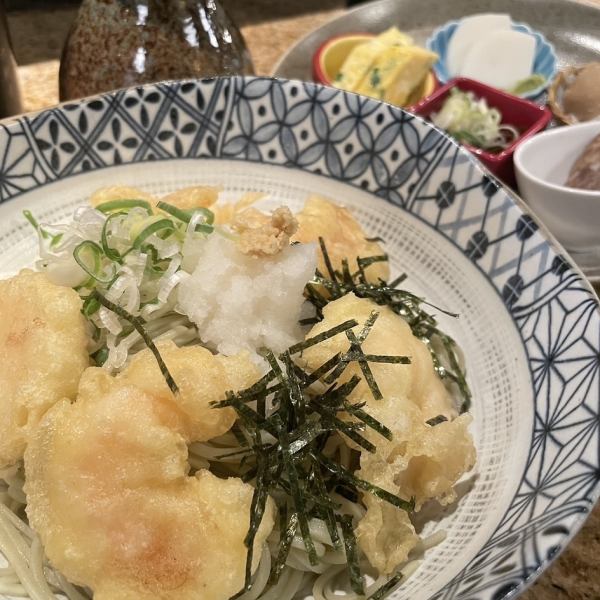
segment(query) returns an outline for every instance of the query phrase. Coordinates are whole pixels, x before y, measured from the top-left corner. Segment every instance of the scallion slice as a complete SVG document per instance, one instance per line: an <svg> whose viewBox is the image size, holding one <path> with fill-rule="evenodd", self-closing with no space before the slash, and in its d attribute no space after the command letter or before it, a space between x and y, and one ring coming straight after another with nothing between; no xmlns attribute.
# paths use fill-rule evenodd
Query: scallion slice
<svg viewBox="0 0 600 600"><path fill-rule="evenodd" d="M100 204L95 207L98 211L105 213L111 213L115 211L126 211L135 208L144 208L150 216L152 213L152 207L148 201L137 199L120 199L118 200L108 201Z"/></svg>
<svg viewBox="0 0 600 600"><path fill-rule="evenodd" d="M114 265L111 273L107 276L103 271L102 259L104 254L101 246L90 240L85 240L76 246L73 251L73 256L78 265L94 280L104 284L108 284L115 278L115 272Z"/></svg>
<svg viewBox="0 0 600 600"><path fill-rule="evenodd" d="M148 225L137 235L133 241L133 248L139 249L150 236L159 232L171 232L175 231L175 227L173 223L170 219L165 218L153 222Z"/></svg>
<svg viewBox="0 0 600 600"><path fill-rule="evenodd" d="M157 207L177 219L185 223L189 223L192 217L196 213L201 213L204 217L205 223L196 225L196 231L200 232L209 233L213 232L213 227L215 216L213 212L204 207L199 207L189 210L184 210L162 201L158 201Z"/></svg>

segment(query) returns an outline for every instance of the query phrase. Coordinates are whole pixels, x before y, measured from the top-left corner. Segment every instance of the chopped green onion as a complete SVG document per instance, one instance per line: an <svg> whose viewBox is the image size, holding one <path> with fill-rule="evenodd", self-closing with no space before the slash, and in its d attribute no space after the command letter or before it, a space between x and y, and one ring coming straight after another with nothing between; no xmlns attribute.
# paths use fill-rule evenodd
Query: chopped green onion
<svg viewBox="0 0 600 600"><path fill-rule="evenodd" d="M39 224L33 215L30 210L22 210L23 214L27 221L35 228L39 235L44 239L50 239L50 247L54 247L59 244L63 237L63 233L56 234L52 234L39 225Z"/></svg>
<svg viewBox="0 0 600 600"><path fill-rule="evenodd" d="M27 220L40 234L44 239L48 239L49 235L46 231L42 229L37 221L33 215L30 210L23 210L23 215Z"/></svg>
<svg viewBox="0 0 600 600"><path fill-rule="evenodd" d="M195 231L207 233L211 233L214 229L213 227L215 216L213 212L204 207L199 207L189 210L184 210L162 201L158 201L157 207L172 216L185 223L189 223L194 213L201 213L204 217L206 223L201 223L196 226Z"/></svg>
<svg viewBox="0 0 600 600"><path fill-rule="evenodd" d="M100 309L101 305L97 299L92 296L89 296L85 298L82 309L83 314L88 318L94 314Z"/></svg>
<svg viewBox="0 0 600 600"><path fill-rule="evenodd" d="M113 219L117 218L126 214L127 213L121 212L114 212L109 215L106 219L103 225L101 232L101 243L103 251L107 258L114 261L121 261L121 254L117 250L109 246L108 236L109 226Z"/></svg>
<svg viewBox="0 0 600 600"><path fill-rule="evenodd" d="M76 246L73 251L73 256L78 265L94 280L104 284L108 284L115 278L115 271L114 266L111 274L107 276L103 271L102 265L103 251L101 247L96 243L90 240L85 240Z"/></svg>
<svg viewBox="0 0 600 600"><path fill-rule="evenodd" d="M97 210L104 213L110 213L114 211L126 211L135 208L144 208L150 216L153 212L151 204L147 201L139 199L121 199L117 200L109 201L98 204L95 208Z"/></svg>
<svg viewBox="0 0 600 600"><path fill-rule="evenodd" d="M95 362L98 367L101 367L106 361L109 355L109 351L107 347L103 347L90 355Z"/></svg>
<svg viewBox="0 0 600 600"><path fill-rule="evenodd" d="M147 226L137 235L133 241L133 248L138 249L143 245L144 241L152 235L162 231L171 233L175 230L175 226L171 220L165 218L153 222Z"/></svg>

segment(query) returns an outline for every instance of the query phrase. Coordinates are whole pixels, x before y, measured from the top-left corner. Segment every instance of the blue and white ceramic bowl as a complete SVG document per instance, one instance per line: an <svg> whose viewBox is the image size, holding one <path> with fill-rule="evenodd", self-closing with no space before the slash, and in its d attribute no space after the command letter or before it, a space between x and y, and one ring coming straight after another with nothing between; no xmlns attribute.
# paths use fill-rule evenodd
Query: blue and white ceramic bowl
<svg viewBox="0 0 600 600"><path fill-rule="evenodd" d="M38 247L21 213L27 207L43 222L64 219L98 187L118 184L135 185L159 194L192 184L221 184L228 195L259 189L296 209L309 193L319 192L349 206L371 234L384 236L394 270L407 272L409 285L434 303L461 314L459 319L441 317L442 324L463 346L474 396L473 432L479 454L475 474L459 486L463 497L433 526L447 531L446 541L430 550L417 573L392 594L392 599L499 600L517 595L540 573L574 535L593 506L599 492L600 312L595 294L568 257L517 199L498 186L469 154L429 124L400 109L342 91L306 83L256 78L237 78L150 85L75 102L0 126L0 273L7 275L33 262Z"/></svg>
<svg viewBox="0 0 600 600"><path fill-rule="evenodd" d="M512 30L530 34L535 38L536 42L533 72L543 75L546 80L544 84L522 95L527 98L534 98L540 95L553 80L557 72L557 59L554 48L550 42L539 32L532 29L526 24L512 22ZM449 22L435 30L426 43L427 48L438 54L439 59L433 68L438 79L442 84L446 83L454 77L449 71L447 64L447 51L450 40L460 22L456 20Z"/></svg>

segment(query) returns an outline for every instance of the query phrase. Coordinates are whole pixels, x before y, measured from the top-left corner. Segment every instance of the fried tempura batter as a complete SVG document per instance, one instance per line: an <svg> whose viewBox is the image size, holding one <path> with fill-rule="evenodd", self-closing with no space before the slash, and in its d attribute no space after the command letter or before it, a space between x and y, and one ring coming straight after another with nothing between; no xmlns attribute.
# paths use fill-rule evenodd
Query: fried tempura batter
<svg viewBox="0 0 600 600"><path fill-rule="evenodd" d="M243 542L248 530L253 487L236 478L220 479L203 469L192 477L188 475L187 443L193 440L188 433L195 428L188 423L190 398L179 408L173 397L163 393L152 394L133 386L125 379L113 378L100 369L88 369L83 375L80 395L75 403L62 402L47 412L25 455L27 512L32 527L38 532L50 561L71 581L92 588L95 600L197 600L227 600L243 587L247 550ZM273 526L273 505L270 499L255 541L254 568L258 565L262 547ZM144 371L139 363L129 375L132 380ZM154 376L151 369L145 371L151 380ZM185 376L185 367L178 375Z"/></svg>
<svg viewBox="0 0 600 600"><path fill-rule="evenodd" d="M189 210L202 207L209 208L217 202L220 188L205 186L189 186L191 187L182 188L165 196L159 199L183 210ZM89 200L93 207L106 202L118 200L129 200L133 199L144 200L155 206L159 200L157 197L138 188L119 185L102 188L93 193Z"/></svg>
<svg viewBox="0 0 600 600"><path fill-rule="evenodd" d="M22 458L28 438L46 411L61 398L74 398L82 372L89 364L85 321L80 311L82 303L76 291L51 284L44 274L24 270L16 276L0 283L0 468L10 465Z"/></svg>
<svg viewBox="0 0 600 600"><path fill-rule="evenodd" d="M360 324L354 330L357 336L373 311L380 314L362 346L364 352L370 354L408 356L411 360L411 364L371 363L370 368L384 398L399 398L411 401L422 410L424 420L440 415L451 418L457 414L451 397L443 384L435 374L431 357L425 344L414 337L407 323L387 307L378 305L368 299L361 299L350 293L330 303L323 309L324 319L312 328L307 337L317 335L347 320L354 319ZM304 351L302 357L310 369L315 369L338 352L347 352L349 345L347 337L343 333L326 340ZM373 399L368 386L357 363L351 363L340 379L340 383L357 374L362 379L349 398L357 402L366 401L369 409L380 407L380 402Z"/></svg>
<svg viewBox="0 0 600 600"><path fill-rule="evenodd" d="M423 343L413 336L408 325L388 308L379 306L371 301L348 294L324 307L324 320L313 327L307 337L316 335L352 318L360 323L354 330L357 336L373 310L380 314L362 346L366 354L409 356L412 362L408 365L371 363L370 368L383 396L382 400L375 400L364 379L352 392L350 399L355 402L365 402L367 412L394 433L391 442L368 427L362 435L376 445L377 453L361 452L359 476L407 500L414 498L418 510L427 500L436 499L445 505L455 499L454 485L462 475L474 466L475 450L468 428L472 418L467 414L458 417L449 393L434 372L431 356ZM418 539L407 513L369 494L362 497L368 511L356 529L359 544L373 566L383 573L390 573L405 560ZM343 333L303 351L303 357L311 371L339 352L347 352L350 344ZM355 362L346 369L340 381L348 379L355 374L361 376L360 367ZM442 414L450 420L435 426L427 425L426 420Z"/></svg>
<svg viewBox="0 0 600 600"><path fill-rule="evenodd" d="M230 356L214 355L205 348L198 346L178 348L171 340L157 343L158 349L179 389L179 394L174 398L152 353L147 349L138 353L117 379L124 384L131 384L146 392L170 399L185 416L185 422L189 437L195 441L206 441L223 434L230 429L237 417L233 407L216 410L210 407L210 402L223 399L227 391L240 389L250 386L261 375L246 353Z"/></svg>
<svg viewBox="0 0 600 600"><path fill-rule="evenodd" d="M101 188L100 188L91 195L90 202L93 207L96 207L101 204L117 200L134 200L144 200L148 202L152 205L155 205L157 201L155 197L148 193L138 188L126 186L119 185Z"/></svg>
<svg viewBox="0 0 600 600"><path fill-rule="evenodd" d="M335 204L319 196L314 195L308 197L302 211L296 214L299 225L299 229L292 239L301 243L316 242L320 236L325 240L327 251L334 268L341 271L343 259L347 258L351 271L355 272L358 268L356 258L361 257L379 256L384 254L380 245L374 241L367 241L365 233L359 223L346 208ZM389 268L387 262L376 262L365 269L368 281L376 282L380 279L388 280L389 274ZM324 275L328 272L322 256L320 255L319 269Z"/></svg>

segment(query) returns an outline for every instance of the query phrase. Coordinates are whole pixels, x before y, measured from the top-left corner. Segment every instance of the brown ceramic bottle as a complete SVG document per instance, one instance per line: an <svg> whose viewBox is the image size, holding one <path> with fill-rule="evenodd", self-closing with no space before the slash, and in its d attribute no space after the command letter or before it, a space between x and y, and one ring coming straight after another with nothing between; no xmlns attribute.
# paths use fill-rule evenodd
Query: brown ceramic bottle
<svg viewBox="0 0 600 600"><path fill-rule="evenodd" d="M12 115L19 113L22 109L16 73L16 67L11 47L6 19L2 0L0 0L0 119Z"/></svg>
<svg viewBox="0 0 600 600"><path fill-rule="evenodd" d="M83 0L78 15L67 40L62 56L60 72L60 99L67 100L138 84L163 80L253 73L252 63L241 34L218 0Z"/></svg>

